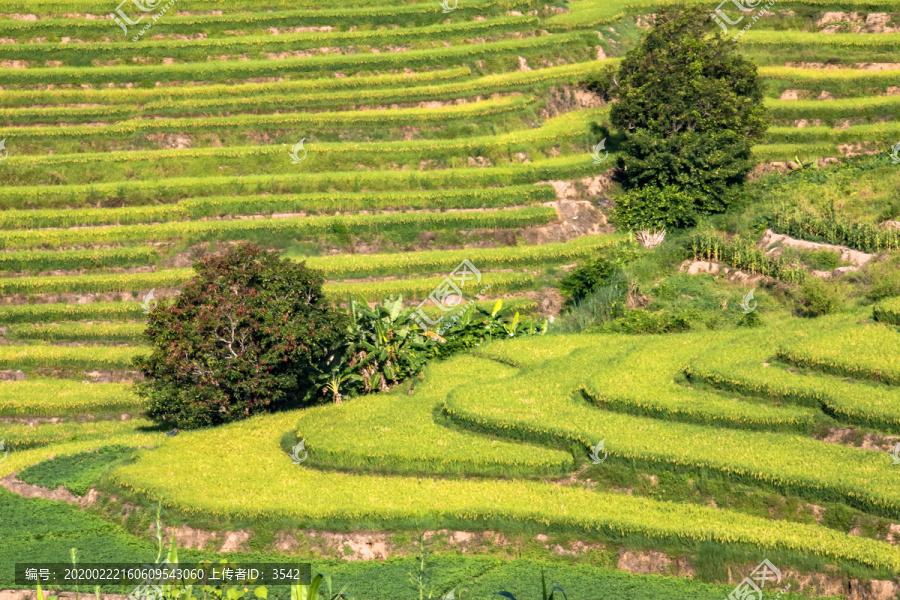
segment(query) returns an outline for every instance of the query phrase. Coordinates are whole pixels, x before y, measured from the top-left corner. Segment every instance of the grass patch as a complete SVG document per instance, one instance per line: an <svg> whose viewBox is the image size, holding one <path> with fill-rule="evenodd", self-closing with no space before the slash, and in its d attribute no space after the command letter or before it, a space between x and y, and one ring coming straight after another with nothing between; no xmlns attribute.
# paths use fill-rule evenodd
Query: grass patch
<svg viewBox="0 0 900 600"><path fill-rule="evenodd" d="M84 496L100 476L108 467L133 455L135 449L126 446L112 445L102 447L96 451L64 456L51 460L42 462L25 469L18 474L18 478L27 483L51 489L55 489L61 486L79 496Z"/></svg>

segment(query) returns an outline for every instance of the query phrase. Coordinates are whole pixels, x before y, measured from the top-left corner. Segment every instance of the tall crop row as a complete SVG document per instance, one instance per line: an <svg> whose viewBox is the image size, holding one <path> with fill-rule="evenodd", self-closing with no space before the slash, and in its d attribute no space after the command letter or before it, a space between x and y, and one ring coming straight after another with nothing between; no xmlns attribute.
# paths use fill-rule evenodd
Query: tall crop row
<svg viewBox="0 0 900 600"><path fill-rule="evenodd" d="M361 92L376 88L426 84L464 78L473 74L469 67L453 67L420 72L400 73L386 73L365 76L361 75L336 78L332 76L311 79L233 84L213 84L193 86L168 86L164 88L62 89L6 90L0 101L0 107L31 107L38 104L50 105L83 103L90 104L143 104L168 101L177 102L190 99L243 98L264 95L302 93L311 94L330 91L336 92L354 90Z"/></svg>
<svg viewBox="0 0 900 600"><path fill-rule="evenodd" d="M208 55L278 52L304 50L326 47L338 47L412 43L439 39L448 40L469 37L497 36L512 31L534 31L540 24L539 18L531 16L505 16L482 21L467 21L397 29L379 29L363 31L333 32L309 32L279 35L214 37L196 40L173 40L90 42L76 45L19 43L4 45L4 55L10 59L44 61L51 60L88 65L90 60L106 60L120 58L126 49L131 56L164 56L177 59L181 62L189 60L205 60Z"/></svg>
<svg viewBox="0 0 900 600"><path fill-rule="evenodd" d="M179 98L161 98L137 104L141 96L135 95L135 103L80 107L7 108L0 110L0 119L8 119L19 124L37 122L46 123L62 121L69 123L104 120L117 120L144 115L182 116L201 113L244 112L263 110L268 112L290 110L302 105L305 109L333 109L364 104L387 104L456 99L476 95L486 96L522 90L533 92L554 84L578 82L603 68L607 62L596 61L529 71L506 73L451 83L397 87L379 87L333 91L310 91L310 85L293 91L295 82L284 82L283 90L273 93L257 94L251 93L238 97L227 94L210 96ZM65 103L61 98L49 97L47 101L55 103Z"/></svg>
<svg viewBox="0 0 900 600"><path fill-rule="evenodd" d="M554 243L532 246L506 247L487 249L443 250L417 252L409 254L360 255L356 254L305 258L306 265L324 272L326 277L333 279L356 278L423 273L451 272L461 261L468 260L480 269L499 269L563 263L591 258L599 251L624 242L627 238L621 235L603 235L599 236L586 236L567 243Z"/></svg>
<svg viewBox="0 0 900 600"><path fill-rule="evenodd" d="M515 228L546 223L556 219L557 213L552 207L526 207L528 208L475 212L471 211L435 213L428 212L375 214L348 216L329 216L275 219L242 219L211 221L190 221L145 225L130 225L85 229L63 230L11 230L0 232L0 248L58 248L94 244L139 244L179 239L185 241L233 240L256 233L271 235L315 236L336 233L357 233L374 230L413 228L420 230L448 229Z"/></svg>
<svg viewBox="0 0 900 600"><path fill-rule="evenodd" d="M112 137L120 137L146 132L205 132L221 130L305 127L309 130L339 127L390 127L414 123L438 123L455 119L478 119L520 110L535 102L535 97L506 97L447 107L439 111L417 108L389 110L376 110L309 113L302 112L267 115L253 115L249 114L221 117L144 120L134 120L102 126L96 125L84 125L40 127L19 127L0 130L0 136L24 140L77 138L83 141Z"/></svg>
<svg viewBox="0 0 900 600"><path fill-rule="evenodd" d="M24 229L157 223L209 217L303 212L310 214L353 213L365 210L438 210L477 208L498 208L529 205L555 200L556 196L553 188L547 185L521 185L502 188L460 189L441 191L375 192L336 192L332 193L225 196L214 196L183 200L169 205L111 208L12 210L0 212L0 229Z"/></svg>
<svg viewBox="0 0 900 600"><path fill-rule="evenodd" d="M473 0L469 5L448 15L436 10L432 3L400 6L375 6L364 8L323 9L317 5L315 10L296 10L295 6L275 11L235 12L233 8L218 15L185 16L170 14L154 24L154 34L189 34L199 30L211 35L220 35L229 30L239 29L261 32L272 27L283 27L286 21L293 26L315 27L336 26L343 28L365 25L421 25L442 23L447 20L470 20L477 15L497 15L516 10L523 13L539 5L533 0ZM122 36L120 30L107 20L93 20L70 18L57 18L32 21L12 21L4 26L5 35L21 39L42 36L70 36L80 39L91 37L104 38L113 35ZM68 12L84 12L82 7ZM110 11L108 7L96 12Z"/></svg>
<svg viewBox="0 0 900 600"><path fill-rule="evenodd" d="M502 58L514 58L520 55L558 54L567 51L580 51L585 58L589 47L593 47L596 38L582 33L548 35L490 43L403 52L338 55L323 55L300 59L204 62L164 65L92 67L62 67L38 69L0 69L0 79L11 85L65 84L73 81L132 83L146 81L224 81L249 78L286 76L301 77L311 74L350 70L351 72L411 68L441 68L475 61Z"/></svg>
<svg viewBox="0 0 900 600"><path fill-rule="evenodd" d="M120 267L143 265L153 262L159 258L158 252L152 248L115 248L111 249L58 251L42 251L0 252L0 271L44 271Z"/></svg>
<svg viewBox="0 0 900 600"><path fill-rule="evenodd" d="M333 191L350 192L412 189L435 190L441 188L469 188L526 184L540 181L572 179L596 174L602 170L586 155L562 157L507 167L453 169L417 172L407 171L350 171L326 173L301 173L297 174L175 178L147 181L127 181L108 183L59 186L21 186L0 188L0 209L39 208L43 209L81 206L142 205L201 196L304 193Z"/></svg>

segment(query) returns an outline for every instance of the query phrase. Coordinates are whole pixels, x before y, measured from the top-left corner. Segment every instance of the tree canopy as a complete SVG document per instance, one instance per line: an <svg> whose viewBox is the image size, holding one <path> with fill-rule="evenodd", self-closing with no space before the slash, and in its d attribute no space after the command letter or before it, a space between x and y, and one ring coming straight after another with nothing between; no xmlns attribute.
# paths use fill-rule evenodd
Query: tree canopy
<svg viewBox="0 0 900 600"><path fill-rule="evenodd" d="M617 98L610 111L611 124L624 132L623 155L619 160L625 189L664 188L671 186L694 196L694 210L700 213L720 212L726 209L753 166L750 155L752 144L766 129L767 119L762 90L755 65L737 54L736 42L713 33L714 25L701 9L687 9L679 12L662 13L639 47L629 52L622 62L614 81L613 95Z"/></svg>
<svg viewBox="0 0 900 600"><path fill-rule="evenodd" d="M323 278L318 272L251 245L237 245L224 253L202 260L195 265L196 275L173 302L151 311L146 332L153 353L137 362L147 379L138 386L138 393L146 399L148 417L185 428L213 425L309 400L318 388L316 384L316 366L327 360L328 352L342 340L349 321L345 313L332 306L322 293Z"/></svg>

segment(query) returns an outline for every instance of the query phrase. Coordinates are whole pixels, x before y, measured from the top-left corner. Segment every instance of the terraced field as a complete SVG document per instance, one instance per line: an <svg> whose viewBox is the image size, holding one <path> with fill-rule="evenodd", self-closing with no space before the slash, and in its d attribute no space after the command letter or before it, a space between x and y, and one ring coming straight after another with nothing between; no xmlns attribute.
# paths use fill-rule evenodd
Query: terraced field
<svg viewBox="0 0 900 600"><path fill-rule="evenodd" d="M148 292L165 301L193 276L192 260L236 241L253 241L325 272L327 293L340 303L352 296L375 302L392 294L418 304L464 259L479 267L488 292L477 299L485 307L500 298L524 314L558 313L561 300L552 285L568 266L633 241L606 223L616 146L598 163L590 154L608 120L607 104L585 85L617 62L667 2L574 0L552 5L530 0L461 0L456 4L349 0L334 8L309 0L179 0L160 18L128 8L127 34L107 15L117 7L103 0L0 0L0 183L0 436L9 452L0 473L49 486L73 484L34 476L54 461L106 448L123 462L90 485L107 493L99 506L83 509L21 498L1 488L0 588L13 588L10 564L27 560L65 561L73 545L99 559L153 560L146 512L164 505L168 522L216 531L249 532L232 550L273 556L310 551L304 530L396 532L385 544L402 555L411 530L442 530L440 595L460 585L485 598L502 587L530 599L525 580L551 564L572 598L723 598L764 557L782 566L785 577L798 584L808 573L827 572L831 578L805 587L810 595L900 576L900 552L892 543L900 508L900 473L885 450L900 431L897 302L819 323L786 322L758 330L659 336L550 336L498 343L430 367L424 382L357 401L265 416L220 428L168 437L144 419L131 387L134 357L147 353L142 334ZM873 0L847 5L814 0L778 4L740 38L740 50L759 64L773 123L753 154L762 161L808 160L887 151L900 139L900 37L896 2ZM343 547L308 553L351 583L356 598L398 598L402 594L368 585L375 572L342 560ZM617 573L628 552L666 554L656 573L675 574L684 557L707 583ZM497 544L472 545L475 562L456 565L461 532L497 530ZM888 15L887 26L851 33L858 16L843 11ZM285 450L305 438L309 461L295 466ZM386 562L382 571L405 583L412 564ZM716 489L747 495L745 504L717 505ZM840 434L850 428L866 428L866 443L854 446ZM609 460L592 465L587 453L603 439ZM84 520L84 535L61 525ZM123 501L145 508L132 518Z"/></svg>

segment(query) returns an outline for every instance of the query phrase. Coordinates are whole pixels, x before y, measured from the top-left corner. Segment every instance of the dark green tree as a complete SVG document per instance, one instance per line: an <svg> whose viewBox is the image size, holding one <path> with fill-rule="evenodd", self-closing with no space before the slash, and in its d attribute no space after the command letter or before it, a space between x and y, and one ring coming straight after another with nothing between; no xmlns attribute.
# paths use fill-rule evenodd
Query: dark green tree
<svg viewBox="0 0 900 600"><path fill-rule="evenodd" d="M146 378L136 389L145 400L147 415L155 421L188 428L214 425L308 401L320 390L313 367L327 361L328 354L342 343L350 320L344 312L332 306L322 293L323 278L318 272L251 245L236 245L223 254L202 260L195 265L196 274L174 301L151 312L145 334L152 348L151 354L136 361Z"/></svg>
<svg viewBox="0 0 900 600"><path fill-rule="evenodd" d="M648 187L663 188L672 186L693 196L695 210L700 214L722 212L736 198L739 188L752 168L751 149L753 143L767 128L767 116L756 66L739 55L734 41L716 34L717 29L706 10L697 8L662 13L639 47L629 52L620 65L613 92L617 99L610 111L611 123L625 134L619 166L622 170L622 185L628 190Z"/></svg>

